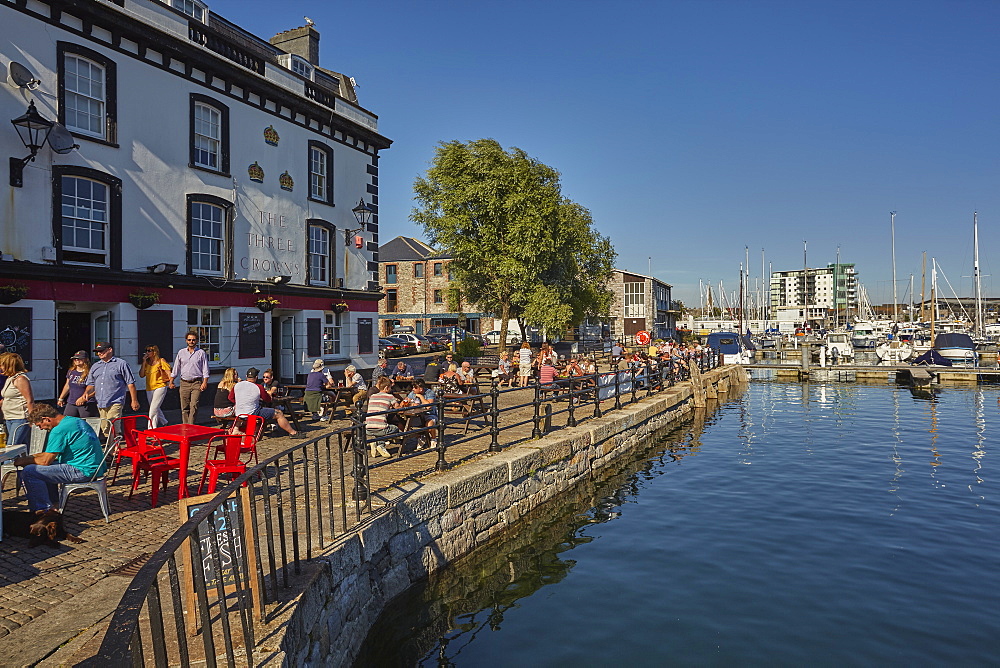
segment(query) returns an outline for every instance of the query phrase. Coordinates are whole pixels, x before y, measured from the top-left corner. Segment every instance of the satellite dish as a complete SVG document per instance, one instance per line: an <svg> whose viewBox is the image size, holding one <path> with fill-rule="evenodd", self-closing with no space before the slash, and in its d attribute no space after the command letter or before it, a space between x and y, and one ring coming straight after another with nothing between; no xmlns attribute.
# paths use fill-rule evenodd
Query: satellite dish
<svg viewBox="0 0 1000 668"><path fill-rule="evenodd" d="M51 149L58 154L66 154L80 147L74 142L74 138L68 130L61 123L56 123L53 127L48 136L48 142Z"/></svg>
<svg viewBox="0 0 1000 668"><path fill-rule="evenodd" d="M12 60L9 64L9 78L19 87L34 90L40 82L32 73L28 68Z"/></svg>

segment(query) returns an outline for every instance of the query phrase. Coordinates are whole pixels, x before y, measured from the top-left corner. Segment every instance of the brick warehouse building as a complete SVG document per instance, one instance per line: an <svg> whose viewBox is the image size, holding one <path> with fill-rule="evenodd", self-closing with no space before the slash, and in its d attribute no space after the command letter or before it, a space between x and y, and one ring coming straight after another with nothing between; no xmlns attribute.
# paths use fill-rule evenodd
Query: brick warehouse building
<svg viewBox="0 0 1000 668"><path fill-rule="evenodd" d="M0 319L0 341L26 358L37 399L54 398L72 353L110 339L118 355L136 364L142 347L155 342L170 360L190 327L201 330L215 380L226 366L273 368L286 382L301 377L316 356L334 365L372 366L377 356L378 268L378 154L392 142L378 133L378 117L359 106L351 78L319 66L319 32L311 24L262 40L208 10L199 0L0 0L0 24L9 37L0 51L6 86L0 86L0 109L13 121L34 114L58 126L33 140L22 126L0 131L0 146L11 159L8 189L0 215ZM281 302L270 311L256 305L261 295ZM141 303L141 293L157 293L156 304Z"/></svg>
<svg viewBox="0 0 1000 668"><path fill-rule="evenodd" d="M448 292L453 287L448 266L452 258L436 254L431 247L418 239L399 236L379 247L379 262L380 281L385 290L385 298L379 305L380 332L382 336L391 335L394 326L412 326L418 335L436 327L457 325L477 334L482 332L482 318L489 318L492 324L492 315L478 312L477 307L463 303L461 299L457 299L458 312L449 308ZM471 312L463 312L466 307Z"/></svg>

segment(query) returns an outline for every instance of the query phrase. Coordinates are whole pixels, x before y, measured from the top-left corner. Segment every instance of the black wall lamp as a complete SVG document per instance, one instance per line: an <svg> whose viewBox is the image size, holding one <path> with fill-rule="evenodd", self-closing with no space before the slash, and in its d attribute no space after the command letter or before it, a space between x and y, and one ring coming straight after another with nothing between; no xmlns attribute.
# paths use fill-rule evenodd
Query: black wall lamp
<svg viewBox="0 0 1000 668"><path fill-rule="evenodd" d="M29 162L34 160L38 152L45 144L56 122L45 119L38 112L32 99L25 114L11 121L25 147L30 151L29 155L22 159L11 157L9 161L10 169L10 186L15 187L23 187L23 168Z"/></svg>
<svg viewBox="0 0 1000 668"><path fill-rule="evenodd" d="M374 210L372 206L365 203L363 197L357 206L351 209L360 227L353 230L345 230L345 246L351 246L351 237L357 233L365 229L370 220Z"/></svg>

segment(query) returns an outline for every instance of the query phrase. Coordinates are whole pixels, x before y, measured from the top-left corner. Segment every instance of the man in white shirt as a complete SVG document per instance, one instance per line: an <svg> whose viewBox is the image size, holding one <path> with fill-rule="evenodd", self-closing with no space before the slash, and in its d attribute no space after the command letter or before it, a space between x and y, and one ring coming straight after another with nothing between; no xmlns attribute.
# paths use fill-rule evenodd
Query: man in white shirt
<svg viewBox="0 0 1000 668"><path fill-rule="evenodd" d="M204 350L198 346L199 338L197 332L191 331L186 336L186 347L178 351L172 369L171 376L170 389L175 389L179 377L180 389L180 398L182 422L188 424L194 424L200 395L206 389L209 376L209 369L207 356Z"/></svg>
<svg viewBox="0 0 1000 668"><path fill-rule="evenodd" d="M304 435L295 430L281 411L266 405L271 403L271 397L265 389L256 382L260 371L252 367L246 371L246 379L237 383L230 392L229 399L235 404L234 415L258 415L266 419L274 419L275 423L293 438L304 438Z"/></svg>

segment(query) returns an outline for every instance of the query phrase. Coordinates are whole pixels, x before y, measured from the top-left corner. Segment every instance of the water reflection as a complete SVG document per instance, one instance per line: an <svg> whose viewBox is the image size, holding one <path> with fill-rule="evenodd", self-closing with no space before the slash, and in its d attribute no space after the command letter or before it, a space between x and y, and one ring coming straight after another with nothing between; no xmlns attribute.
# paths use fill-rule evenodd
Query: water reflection
<svg viewBox="0 0 1000 668"><path fill-rule="evenodd" d="M444 569L400 595L374 624L356 660L355 666L450 666L483 630L500 630L506 612L541 588L562 581L577 563L563 554L594 539L582 530L621 517L622 507L634 500L646 481L663 474L662 468L699 453L703 429L714 420L701 408L687 420L659 435L652 447L635 460L607 472L602 480L584 483L560 497L559 503L544 504L527 515L515 531L508 531L496 541L462 558L458 567Z"/></svg>

